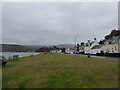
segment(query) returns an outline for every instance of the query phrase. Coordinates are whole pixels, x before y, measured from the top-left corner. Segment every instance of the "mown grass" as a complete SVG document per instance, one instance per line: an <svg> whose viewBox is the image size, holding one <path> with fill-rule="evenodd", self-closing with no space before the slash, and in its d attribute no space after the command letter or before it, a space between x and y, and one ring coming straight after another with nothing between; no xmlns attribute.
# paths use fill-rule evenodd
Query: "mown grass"
<svg viewBox="0 0 120 90"><path fill-rule="evenodd" d="M4 69L2 71L3 77L2 75L3 85L2 83L3 88L117 88L118 86L118 62L116 61L100 59L83 57L75 56L60 54L41 54L43 55L38 55L31 57L27 57L21 58L25 60L21 60L13 62L8 62L6 66L2 68Z"/></svg>

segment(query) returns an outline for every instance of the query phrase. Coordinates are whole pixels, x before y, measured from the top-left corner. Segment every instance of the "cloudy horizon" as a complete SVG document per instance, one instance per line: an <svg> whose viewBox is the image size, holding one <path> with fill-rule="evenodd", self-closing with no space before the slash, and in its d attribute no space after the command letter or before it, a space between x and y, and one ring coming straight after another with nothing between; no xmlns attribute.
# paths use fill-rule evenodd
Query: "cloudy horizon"
<svg viewBox="0 0 120 90"><path fill-rule="evenodd" d="M118 29L118 3L116 2L99 2L101 3L95 2L84 2L86 3L80 2L74 2L76 3L70 2L66 2L61 3L59 2L55 3L51 2L42 3L44 2L35 3L21 2L23 3L18 2L20 3L2 3L2 43L29 45L47 45L68 44L74 44L74 40L75 36L77 39L77 43L84 42L88 40L93 40L93 38L97 38L98 41L104 38L104 36L108 34L114 29Z"/></svg>

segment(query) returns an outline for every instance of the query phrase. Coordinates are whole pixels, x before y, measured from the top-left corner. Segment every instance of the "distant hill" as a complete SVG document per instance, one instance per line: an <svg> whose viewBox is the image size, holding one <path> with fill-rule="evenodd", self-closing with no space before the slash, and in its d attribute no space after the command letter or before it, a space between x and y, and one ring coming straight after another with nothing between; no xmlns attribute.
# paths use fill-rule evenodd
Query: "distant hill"
<svg viewBox="0 0 120 90"><path fill-rule="evenodd" d="M36 49L32 48L26 46L13 44L0 44L0 51L6 52L10 51L11 52L20 52L33 51Z"/></svg>
<svg viewBox="0 0 120 90"><path fill-rule="evenodd" d="M23 45L31 48L38 49L44 47L53 47L54 45ZM57 48L64 48L62 47L67 48L74 48L75 45L73 44L58 44L60 45L55 45Z"/></svg>
<svg viewBox="0 0 120 90"><path fill-rule="evenodd" d="M36 50L43 47L53 47L53 45L24 45L24 46L35 49Z"/></svg>
<svg viewBox="0 0 120 90"><path fill-rule="evenodd" d="M52 47L55 45L24 45L10 44L0 44L0 53L1 51L6 52L21 52L34 51L38 50L39 48L46 47ZM62 47L67 48L74 48L75 45L73 44L59 44L61 45L56 45L57 48L64 48Z"/></svg>
<svg viewBox="0 0 120 90"><path fill-rule="evenodd" d="M73 44L61 44L56 46L59 48L64 48L62 47L67 48L74 48L75 45Z"/></svg>

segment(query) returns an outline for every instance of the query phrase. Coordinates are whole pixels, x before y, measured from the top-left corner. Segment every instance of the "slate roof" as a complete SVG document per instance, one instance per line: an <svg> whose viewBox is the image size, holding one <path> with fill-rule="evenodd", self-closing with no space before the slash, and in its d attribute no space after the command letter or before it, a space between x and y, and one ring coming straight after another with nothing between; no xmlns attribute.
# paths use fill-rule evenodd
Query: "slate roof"
<svg viewBox="0 0 120 90"><path fill-rule="evenodd" d="M95 42L90 42L90 47L93 43Z"/></svg>
<svg viewBox="0 0 120 90"><path fill-rule="evenodd" d="M115 36L117 37L111 37L113 38L106 41L107 42L113 44L118 44L119 43L118 38L120 38L120 36Z"/></svg>
<svg viewBox="0 0 120 90"><path fill-rule="evenodd" d="M97 45L96 45L90 49L98 49L102 47L103 46Z"/></svg>
<svg viewBox="0 0 120 90"><path fill-rule="evenodd" d="M90 46L95 42L91 42L89 43L85 43L86 46L90 45Z"/></svg>

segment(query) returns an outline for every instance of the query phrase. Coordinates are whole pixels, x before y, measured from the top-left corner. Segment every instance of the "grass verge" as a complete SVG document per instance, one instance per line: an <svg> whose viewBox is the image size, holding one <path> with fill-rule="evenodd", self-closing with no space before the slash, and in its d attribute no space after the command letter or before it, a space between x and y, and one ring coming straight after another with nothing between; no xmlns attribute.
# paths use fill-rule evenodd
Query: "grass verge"
<svg viewBox="0 0 120 90"><path fill-rule="evenodd" d="M13 62L8 62L6 66L2 68L2 78L3 82L2 84L3 88L117 88L118 86L118 61L107 60L94 58L89 58L85 57L75 56L60 54L44 54L40 55L36 55L32 57L25 57L21 59L26 59Z"/></svg>

